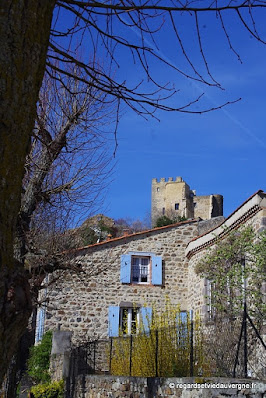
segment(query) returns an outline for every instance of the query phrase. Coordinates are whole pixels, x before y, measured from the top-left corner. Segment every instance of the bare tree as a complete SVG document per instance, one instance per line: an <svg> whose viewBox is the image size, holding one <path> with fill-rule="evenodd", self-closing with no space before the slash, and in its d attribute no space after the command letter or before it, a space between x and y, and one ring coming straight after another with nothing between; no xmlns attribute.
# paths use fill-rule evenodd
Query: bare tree
<svg viewBox="0 0 266 398"><path fill-rule="evenodd" d="M108 133L104 131L111 125L114 101L78 79L79 71L78 67L71 71L71 66L69 70L73 76L60 76L55 71L53 78L45 76L38 100L36 121L31 140L31 146L26 161L21 200L21 207L18 218L16 240L14 247L16 259L25 265L28 275L32 305L35 313L35 307L46 303L39 303L38 294L43 287L43 282L47 275L56 270L78 270L71 262L66 250L70 246L71 232L64 233L74 221L77 214L82 212L83 219L99 205L111 173L110 161L112 156L109 147ZM8 372L9 377L7 397L13 397L27 358L26 354L27 346L34 343L34 327L32 323L26 337L22 339L17 353ZM48 282L52 283L53 277Z"/></svg>
<svg viewBox="0 0 266 398"><path fill-rule="evenodd" d="M107 183L110 179L111 168L110 164L111 156L108 146L108 133L103 130L107 123L111 125L114 101L88 84L82 81L78 66L73 70L69 67L69 74L62 76L53 71L53 80L50 75L45 76L38 100L36 121L32 136L30 149L26 159L25 172L22 188L21 205L18 217L16 238L14 248L15 258L26 266L31 287L31 298L36 303L39 289L43 280L47 274L56 270L71 267L65 252L69 245L70 234L64 233L75 222L75 216L82 211L83 218L92 212L100 201Z"/></svg>
<svg viewBox="0 0 266 398"><path fill-rule="evenodd" d="M1 255L0 288L0 337L1 343L0 354L1 358L0 377L1 381L18 340L27 324L31 309L31 300L27 276L23 267L23 261L14 260L13 255L14 234L17 226L25 163L36 114L36 105L45 69L53 77L53 70L69 76L67 65L72 63L83 70L81 81L89 82L92 87L116 98L118 102L117 113L121 101L141 115L152 115L156 109L175 110L182 112L202 112L208 109L194 110L193 105L199 102L202 97L193 98L187 103L172 107L163 100L176 93L176 89L166 84L157 82L150 70L150 62L152 58L175 70L180 75L211 86L220 87L210 71L204 48L201 31L200 19L202 14L209 14L214 17L224 33L224 37L232 51L237 55L227 29L226 13L234 14L240 23L254 38L264 43L257 26L256 16L257 9L260 13L266 9L266 3L262 0L226 0L219 2L201 0L181 2L174 0L167 5L160 2L137 3L132 1L112 3L100 3L83 0L1 0L0 27L1 53L0 62L1 74L0 78L1 92L1 140L0 153L1 159L0 182L0 251ZM161 26L167 24L187 64L187 70L182 70L162 57L156 44L156 38ZM196 68L186 47L178 21L179 15L188 15L191 21L190 25L195 33L201 65ZM143 79L128 84L124 77L115 72L121 61L120 53L141 67L144 73ZM86 47L86 55L83 62L76 58L76 47L80 47L81 43ZM142 82L145 77L149 82L149 90ZM98 62L101 57L110 62ZM201 69L202 64L205 69L203 76Z"/></svg>
<svg viewBox="0 0 266 398"><path fill-rule="evenodd" d="M80 71L77 66L73 71L71 65L68 69L69 75L60 76L57 72L53 72L53 77L46 75L44 79L37 105L37 115L31 142L31 148L27 157L24 177L20 211L18 216L17 231L15 246L15 255L19 262L23 262L28 272L31 296L33 306L39 305L38 300L38 293L46 276L57 270L79 270L70 260L72 254L67 251L70 247L73 234L69 229L75 221L75 217L81 213L84 218L93 212L101 202L107 183L110 179L111 167L110 163L111 157L108 140L108 133L105 129L113 120L112 114L115 102L106 95L82 81ZM54 280L50 276L49 285Z"/></svg>
<svg viewBox="0 0 266 398"><path fill-rule="evenodd" d="M27 233L36 221L42 224L48 217L55 233L62 233L64 229L69 228L76 214L82 210L83 218L96 208L107 184L110 179L111 167L109 167L111 158L108 142L108 133L103 130L113 119L112 113L115 104L113 100L81 80L81 76L78 66L74 71L68 68L69 76L60 76L57 72L53 72L53 79L46 74L37 105L37 116L31 142L31 148L26 160L26 171L23 182L23 190L17 227L16 258L22 262L27 252Z"/></svg>

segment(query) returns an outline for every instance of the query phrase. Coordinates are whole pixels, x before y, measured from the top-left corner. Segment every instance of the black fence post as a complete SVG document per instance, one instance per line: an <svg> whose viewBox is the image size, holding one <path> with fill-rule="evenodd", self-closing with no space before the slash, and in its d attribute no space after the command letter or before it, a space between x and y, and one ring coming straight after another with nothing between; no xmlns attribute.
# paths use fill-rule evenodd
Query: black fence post
<svg viewBox="0 0 266 398"><path fill-rule="evenodd" d="M130 355L129 370L129 374L131 377L132 373L132 354L133 340L133 336L131 333L130 338Z"/></svg>
<svg viewBox="0 0 266 398"><path fill-rule="evenodd" d="M190 322L191 320L190 329L190 377L193 377L194 373L194 346L193 342L194 338L194 333L193 316L193 312L191 309L190 314Z"/></svg>
<svg viewBox="0 0 266 398"><path fill-rule="evenodd" d="M236 366L237 368L239 354L240 346L242 338L243 331L244 325L244 313L243 315L243 319L242 319L240 335L238 341L236 353L234 365L233 372L233 376L235 379L236 375Z"/></svg>
<svg viewBox="0 0 266 398"><path fill-rule="evenodd" d="M96 341L94 341L94 355L93 360L94 374L96 370Z"/></svg>
<svg viewBox="0 0 266 398"><path fill-rule="evenodd" d="M109 373L111 374L112 357L113 339L112 336L110 339L110 350L109 365Z"/></svg>
<svg viewBox="0 0 266 398"><path fill-rule="evenodd" d="M156 340L155 353L155 376L158 377L158 331L156 328L155 333Z"/></svg>
<svg viewBox="0 0 266 398"><path fill-rule="evenodd" d="M248 376L247 368L248 356L247 331L247 313L246 302L244 302L244 312L243 325L243 329L244 347L244 377L247 378Z"/></svg>
<svg viewBox="0 0 266 398"><path fill-rule="evenodd" d="M245 272L246 264L246 260L244 257L242 260L242 268L243 288L243 330L244 348L243 346L244 352L243 351L244 359L244 377L247 378L248 374L247 370L248 352L247 333L247 311L246 292L247 284Z"/></svg>

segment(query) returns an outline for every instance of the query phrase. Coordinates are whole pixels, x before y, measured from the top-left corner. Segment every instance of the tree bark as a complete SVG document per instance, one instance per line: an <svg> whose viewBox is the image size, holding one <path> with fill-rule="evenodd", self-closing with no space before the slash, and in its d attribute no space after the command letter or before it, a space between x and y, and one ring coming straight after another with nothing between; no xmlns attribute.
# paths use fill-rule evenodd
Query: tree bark
<svg viewBox="0 0 266 398"><path fill-rule="evenodd" d="M36 111L36 104L44 72L53 11L55 4L55 0L0 0L0 44L1 48L0 59L0 155L1 162L0 171L0 359L0 384L1 384L9 362L15 351L17 343L25 330L31 311L31 300L27 276L23 268L23 258L19 261L14 260L13 251L14 236L20 205L22 181L24 173L24 164L34 123Z"/></svg>

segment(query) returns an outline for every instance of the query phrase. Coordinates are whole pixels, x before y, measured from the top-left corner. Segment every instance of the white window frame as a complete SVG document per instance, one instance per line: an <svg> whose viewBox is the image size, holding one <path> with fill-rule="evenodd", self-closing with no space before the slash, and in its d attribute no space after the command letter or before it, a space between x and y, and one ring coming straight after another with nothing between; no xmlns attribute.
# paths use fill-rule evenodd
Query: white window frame
<svg viewBox="0 0 266 398"><path fill-rule="evenodd" d="M145 255L139 254L141 255L131 255L131 283L134 284L142 284L146 285L151 283L151 256ZM140 260L144 259L148 259L147 270L147 281L141 281L141 268L146 266L146 264L142 265L141 262L141 260L137 266L133 264L134 260L136 258ZM138 282L137 280L133 280L134 274L134 266L137 267L138 267Z"/></svg>
<svg viewBox="0 0 266 398"><path fill-rule="evenodd" d="M139 323L140 325L140 308L128 307L120 307L119 327L120 327L121 330L123 335L131 335L132 333L132 327L133 311L136 311L136 320L135 318L136 326L136 332L137 334L137 330ZM124 328L124 321L123 317L125 316L125 311L127 311L126 330Z"/></svg>

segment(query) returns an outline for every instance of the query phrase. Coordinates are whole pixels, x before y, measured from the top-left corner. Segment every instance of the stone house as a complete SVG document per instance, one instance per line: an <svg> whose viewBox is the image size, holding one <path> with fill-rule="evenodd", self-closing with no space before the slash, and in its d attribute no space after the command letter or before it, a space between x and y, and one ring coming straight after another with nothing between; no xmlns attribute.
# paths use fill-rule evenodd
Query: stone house
<svg viewBox="0 0 266 398"><path fill-rule="evenodd" d="M222 239L228 231L238 228L243 225L252 225L257 232L266 227L266 194L262 191L258 191L238 208L226 219L220 216L206 220L194 219L109 240L71 251L72 260L77 266L81 266L84 272L76 274L67 274L50 287L49 295L50 301L45 314L44 330L57 329L59 323L62 329L73 331L74 338L106 338L110 336L117 336L121 326L128 335L134 328L136 323L142 316L143 322L152 316L152 303L156 303L157 308L163 307L167 295L173 304L179 304L181 311L185 314L191 310L207 319L210 311L208 300L208 286L206 281L195 274L194 269L196 263L214 243L216 235Z"/></svg>
<svg viewBox="0 0 266 398"><path fill-rule="evenodd" d="M76 337L81 336L91 338L104 338L117 335L123 321L127 323L125 327L129 334L139 317L146 318L147 314L151 315L151 303L155 303L160 308L164 303L167 295L173 304L180 304L181 312L195 309L196 303L188 303L190 285L189 278L188 262L185 256L186 247L192 239L213 228L223 222L223 216L204 221L190 220L163 227L153 229L108 240L72 251L72 260L76 265L81 266L84 271L78 274L66 274L63 279L56 282L48 293L50 300L45 316L45 329L56 329L60 323L61 328L72 331Z"/></svg>

